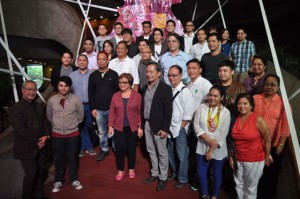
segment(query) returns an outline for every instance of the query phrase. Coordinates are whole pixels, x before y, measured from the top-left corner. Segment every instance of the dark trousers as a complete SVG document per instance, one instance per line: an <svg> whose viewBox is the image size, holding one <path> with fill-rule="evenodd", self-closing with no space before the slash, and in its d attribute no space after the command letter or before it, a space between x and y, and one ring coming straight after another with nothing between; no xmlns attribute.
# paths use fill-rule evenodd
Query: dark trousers
<svg viewBox="0 0 300 199"><path fill-rule="evenodd" d="M55 181L58 182L64 182L64 177L66 165L66 157L69 165L69 169L70 181L71 182L78 180L78 155L80 139L80 136L74 136L76 137L64 138L52 137L53 150L55 165L55 172L56 170Z"/></svg>
<svg viewBox="0 0 300 199"><path fill-rule="evenodd" d="M38 151L38 154L36 158L32 159L22 159L21 162L25 175L23 179L23 186L22 199L31 199L35 197L40 198L44 197L44 182L42 179L43 169L45 157L45 149L43 149Z"/></svg>
<svg viewBox="0 0 300 199"><path fill-rule="evenodd" d="M128 169L133 169L135 168L136 156L136 148L138 139L137 132L131 132L130 127L124 127L122 132L119 131L115 129L114 132L114 137L116 152L116 158L117 170L124 171L124 166L125 156L127 156L128 164Z"/></svg>
<svg viewBox="0 0 300 199"><path fill-rule="evenodd" d="M278 155L276 153L276 147L272 147L271 150L271 154L274 161L270 166L265 166L264 168L262 177L260 179L258 186L257 198L260 199L269 199L276 198L276 194L277 188L278 178L281 168L281 163L282 155L284 154Z"/></svg>

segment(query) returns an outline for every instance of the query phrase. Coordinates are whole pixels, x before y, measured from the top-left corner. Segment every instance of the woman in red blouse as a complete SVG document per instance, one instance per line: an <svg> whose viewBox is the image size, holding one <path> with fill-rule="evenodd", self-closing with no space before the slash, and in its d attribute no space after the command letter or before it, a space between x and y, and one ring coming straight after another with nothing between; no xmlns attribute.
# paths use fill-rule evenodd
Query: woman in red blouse
<svg viewBox="0 0 300 199"><path fill-rule="evenodd" d="M269 167L265 167L262 178L259 183L258 190L258 198L274 198L276 194L278 177L279 173L281 169L281 162L282 152L284 148L288 136L290 136L290 132L284 107L282 98L278 94L280 82L280 78L276 75L270 74L265 77L264 82L264 94L254 95L255 107L254 111L259 115L264 118L268 126L270 131L271 141L271 154L273 162Z"/></svg>
<svg viewBox="0 0 300 199"><path fill-rule="evenodd" d="M260 177L262 176L264 165L269 165L270 161L270 146L271 144L268 126L262 117L257 115L257 113L253 112L255 106L253 97L247 93L242 93L238 95L235 103L238 111L239 115L233 127L232 132L232 136L234 143L237 165L236 172L234 178L236 184L236 188L237 194L239 199L247 198L251 198L255 199L257 194L257 187ZM233 158L230 156L230 165L233 169L234 165Z"/></svg>
<svg viewBox="0 0 300 199"><path fill-rule="evenodd" d="M118 84L119 84L120 91L114 94L112 98L109 115L108 126L108 136L110 137L114 134L114 139L116 152L116 156L117 170L116 180L122 180L125 174L124 167L125 156L127 156L129 173L129 178L135 178L135 173L136 149L138 138L142 137L144 131L140 128L141 124L141 110L140 112L142 98L140 94L135 91L131 88L133 84L133 78L131 74L127 73L124 73L119 76Z"/></svg>

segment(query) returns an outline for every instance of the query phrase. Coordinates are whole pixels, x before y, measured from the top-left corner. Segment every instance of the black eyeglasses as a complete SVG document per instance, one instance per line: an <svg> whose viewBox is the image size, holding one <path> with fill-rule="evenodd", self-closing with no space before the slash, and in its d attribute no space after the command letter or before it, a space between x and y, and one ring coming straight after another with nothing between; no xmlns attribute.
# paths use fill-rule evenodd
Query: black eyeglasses
<svg viewBox="0 0 300 199"><path fill-rule="evenodd" d="M121 84L119 85L124 84L128 84L130 82L118 82L118 84Z"/></svg>
<svg viewBox="0 0 300 199"><path fill-rule="evenodd" d="M25 90L30 91L37 92L37 89L29 88L24 87Z"/></svg>
<svg viewBox="0 0 300 199"><path fill-rule="evenodd" d="M179 74L175 75L176 74L170 75L172 74L166 76L171 77L175 77L179 76Z"/></svg>
<svg viewBox="0 0 300 199"><path fill-rule="evenodd" d="M274 87L279 86L277 84L273 83L264 83L264 86L268 87L271 86L269 87Z"/></svg>

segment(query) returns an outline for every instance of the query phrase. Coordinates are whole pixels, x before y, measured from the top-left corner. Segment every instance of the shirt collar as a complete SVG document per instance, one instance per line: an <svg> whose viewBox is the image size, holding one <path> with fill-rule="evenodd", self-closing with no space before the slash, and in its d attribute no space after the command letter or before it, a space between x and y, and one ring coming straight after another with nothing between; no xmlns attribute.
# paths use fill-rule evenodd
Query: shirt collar
<svg viewBox="0 0 300 199"><path fill-rule="evenodd" d="M192 33L189 37L186 32L184 35L184 37L189 38L190 38L194 37L194 33Z"/></svg>
<svg viewBox="0 0 300 199"><path fill-rule="evenodd" d="M185 86L182 81L181 81L179 85L176 85L178 86L172 89L174 90L181 91L184 86Z"/></svg>

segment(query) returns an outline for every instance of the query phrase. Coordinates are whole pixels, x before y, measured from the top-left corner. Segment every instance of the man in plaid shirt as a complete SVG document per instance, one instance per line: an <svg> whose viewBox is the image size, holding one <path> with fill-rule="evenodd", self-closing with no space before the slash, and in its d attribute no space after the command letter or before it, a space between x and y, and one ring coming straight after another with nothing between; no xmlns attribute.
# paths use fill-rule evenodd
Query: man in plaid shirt
<svg viewBox="0 0 300 199"><path fill-rule="evenodd" d="M248 76L248 71L251 64L252 59L256 52L255 47L253 42L246 40L247 33L245 29L241 28L237 30L237 42L233 43L230 50L230 58L235 64L235 73L234 77L235 81L237 81L241 83L243 83L244 79Z"/></svg>

